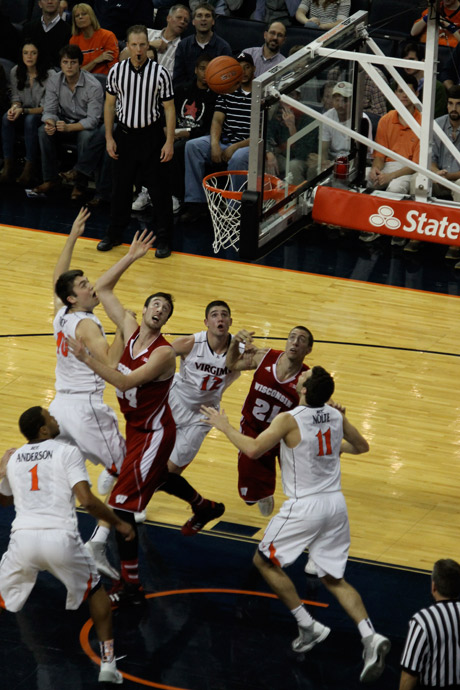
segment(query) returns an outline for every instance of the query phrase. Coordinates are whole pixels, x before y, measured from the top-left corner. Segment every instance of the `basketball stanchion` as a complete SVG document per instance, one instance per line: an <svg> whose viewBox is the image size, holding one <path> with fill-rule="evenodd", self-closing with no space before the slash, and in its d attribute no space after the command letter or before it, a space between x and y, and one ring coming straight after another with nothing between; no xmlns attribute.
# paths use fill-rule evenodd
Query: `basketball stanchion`
<svg viewBox="0 0 460 690"><path fill-rule="evenodd" d="M203 180L203 185L214 230L213 252L217 253L222 249L233 247L237 251L239 246L241 207L242 194L246 190L248 171L235 171L222 171L209 174ZM279 178L268 173L264 174L263 196L263 207L264 211L275 205L293 191L297 187L293 185L287 185Z"/></svg>

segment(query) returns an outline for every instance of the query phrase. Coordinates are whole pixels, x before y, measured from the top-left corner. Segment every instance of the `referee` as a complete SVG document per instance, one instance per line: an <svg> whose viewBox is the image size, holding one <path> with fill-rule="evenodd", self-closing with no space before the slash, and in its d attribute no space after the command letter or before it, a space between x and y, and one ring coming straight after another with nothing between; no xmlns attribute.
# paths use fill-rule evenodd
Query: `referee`
<svg viewBox="0 0 460 690"><path fill-rule="evenodd" d="M113 181L109 227L105 236L97 245L98 251L108 251L122 243L123 233L130 221L133 185L137 173L141 170L143 181L151 197L157 224L156 235L157 241L156 258L167 258L171 252L173 223L172 202L167 163L172 159L174 148L175 116L174 96L170 74L166 69L146 56L149 48L146 26L134 25L127 30L127 46L130 58L114 65L108 74L104 118L106 134L106 146L108 154L113 160ZM163 106L166 124L166 141L161 120ZM118 119L118 123L114 133L115 108Z"/></svg>
<svg viewBox="0 0 460 690"><path fill-rule="evenodd" d="M456 561L449 559L441 559L434 564L431 582L431 593L436 603L419 611L411 618L401 662L402 669L399 690L410 690L417 687L434 689L447 688L460 690L460 566Z"/></svg>

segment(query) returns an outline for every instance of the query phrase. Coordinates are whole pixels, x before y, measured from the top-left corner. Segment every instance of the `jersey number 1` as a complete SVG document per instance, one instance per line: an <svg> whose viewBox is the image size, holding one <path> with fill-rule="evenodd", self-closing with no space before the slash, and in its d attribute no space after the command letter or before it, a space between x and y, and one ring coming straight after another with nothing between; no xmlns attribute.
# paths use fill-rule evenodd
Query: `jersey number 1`
<svg viewBox="0 0 460 690"><path fill-rule="evenodd" d="M38 465L33 466L29 471L31 475L31 487L30 491L37 491L39 490L38 479Z"/></svg>
<svg viewBox="0 0 460 690"><path fill-rule="evenodd" d="M323 434L320 430L316 436L318 440L319 449L318 453L318 457L326 455L332 455L331 440L331 430L329 427Z"/></svg>

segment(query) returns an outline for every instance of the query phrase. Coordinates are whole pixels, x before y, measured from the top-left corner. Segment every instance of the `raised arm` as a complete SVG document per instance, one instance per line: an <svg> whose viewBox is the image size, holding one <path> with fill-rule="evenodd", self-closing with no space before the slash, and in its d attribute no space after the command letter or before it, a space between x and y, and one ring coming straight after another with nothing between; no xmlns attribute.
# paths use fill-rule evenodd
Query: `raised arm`
<svg viewBox="0 0 460 690"><path fill-rule="evenodd" d="M53 274L53 281L52 286L54 302L54 314L64 305L55 293L55 287L57 279L65 272L69 270L74 248L78 238L84 234L85 226L86 222L91 215L87 207L82 207L73 224L67 240L55 266Z"/></svg>
<svg viewBox="0 0 460 690"><path fill-rule="evenodd" d="M195 341L194 335L190 335L188 336L184 336L177 338L172 342L172 346L177 356L187 356L191 351L194 345Z"/></svg>
<svg viewBox="0 0 460 690"><path fill-rule="evenodd" d="M223 432L234 446L250 458L257 459L276 445L291 432L298 431L298 426L292 415L285 413L277 415L268 428L255 438L244 435L232 426L223 410L220 412L214 408L203 406L200 409L203 414L203 421Z"/></svg>
<svg viewBox="0 0 460 690"><path fill-rule="evenodd" d="M343 437L340 453L359 454L365 453L369 451L369 444L356 427L351 424L346 416L346 411L344 407L338 403L329 400L329 404L336 409L341 412L343 419Z"/></svg>
<svg viewBox="0 0 460 690"><path fill-rule="evenodd" d="M119 390L123 392L155 380L164 380L171 377L174 373L175 369L175 355L173 349L165 346L159 347L153 351L146 363L128 374L124 374L119 371L112 368L108 365L96 359L85 347L82 341L69 337L68 341L73 353L79 360L83 362L92 370L106 381L114 386Z"/></svg>
<svg viewBox="0 0 460 690"><path fill-rule="evenodd" d="M253 343L253 338L254 332L250 332L244 329L242 329L233 337L228 350L226 360L226 367L232 371L239 371L256 369L267 352L269 348L257 348ZM244 350L240 348L240 344L244 344Z"/></svg>
<svg viewBox="0 0 460 690"><path fill-rule="evenodd" d="M113 290L118 281L125 271L138 259L144 256L152 246L155 237L145 229L142 233L136 232L127 254L123 257L113 266L97 280L95 287L98 297L110 319L123 331L125 344L137 327L137 323L131 312L125 309L118 298L114 293Z"/></svg>

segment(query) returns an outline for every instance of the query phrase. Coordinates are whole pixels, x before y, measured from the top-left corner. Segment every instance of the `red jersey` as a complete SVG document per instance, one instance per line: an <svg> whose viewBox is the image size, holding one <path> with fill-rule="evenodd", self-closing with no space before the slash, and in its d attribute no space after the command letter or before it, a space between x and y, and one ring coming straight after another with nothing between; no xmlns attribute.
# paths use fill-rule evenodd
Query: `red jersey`
<svg viewBox="0 0 460 690"><path fill-rule="evenodd" d="M121 410L128 424L136 428L147 430L157 430L168 423L175 424L168 403L168 397L173 378L173 374L170 378L160 381L152 381L125 391L116 390ZM151 345L136 356L133 356L133 346L139 335L138 327L126 345L117 369L123 374L127 374L145 364L154 350L163 346L172 347L161 334Z"/></svg>
<svg viewBox="0 0 460 690"><path fill-rule="evenodd" d="M284 381L279 381L276 375L276 365L283 352L271 349L265 355L254 374L251 387L244 403L242 411L242 422L248 425L258 434L265 430L277 414L293 409L299 404L299 396L296 390L298 379L301 373L309 369L308 365L302 364L296 374Z"/></svg>

